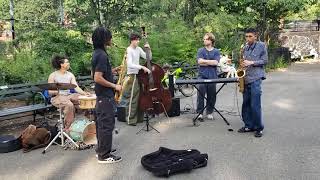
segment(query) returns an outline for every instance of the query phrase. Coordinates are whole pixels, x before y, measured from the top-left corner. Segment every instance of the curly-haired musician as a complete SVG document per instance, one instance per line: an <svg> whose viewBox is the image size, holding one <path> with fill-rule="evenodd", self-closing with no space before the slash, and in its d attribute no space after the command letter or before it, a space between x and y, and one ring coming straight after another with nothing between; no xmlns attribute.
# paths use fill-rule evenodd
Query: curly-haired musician
<svg viewBox="0 0 320 180"><path fill-rule="evenodd" d="M70 127L74 120L75 112L75 106L79 106L78 98L80 94L83 95L89 95L90 93L83 91L78 85L75 77L72 73L68 71L70 67L70 64L68 58L64 56L58 55L54 55L52 59L52 66L57 70L50 74L48 79L48 83L70 83L75 85L78 86L74 89L75 93L71 92L71 90L59 90L59 92L56 90L49 90L49 94L52 96L51 101L52 104L57 107L61 108L65 116L64 121L64 129L68 132Z"/></svg>
<svg viewBox="0 0 320 180"><path fill-rule="evenodd" d="M220 58L220 51L214 47L215 38L213 34L211 33L206 33L203 38L203 41L204 47L199 49L197 55L197 62L199 66L199 73L198 78L201 79L214 79L218 78L217 73L217 66L219 62ZM199 121L203 121L203 114L202 116L204 105L204 97L206 94L207 98L207 109L206 107L207 118L213 120L213 112L216 101L216 84L214 83L212 84L200 84L199 87L199 91L197 95L197 110L196 108L197 113L201 113L198 118Z"/></svg>
<svg viewBox="0 0 320 180"><path fill-rule="evenodd" d="M96 152L98 156L98 163L112 163L122 161L121 157L111 154L112 148L112 135L115 124L115 115L114 108L115 110L114 90L119 91L122 89L121 85L114 84L113 81L112 69L110 63L110 59L104 46L110 46L112 42L112 35L110 31L102 27L99 27L94 30L92 37L93 44L94 50L92 57L92 73L95 84L95 92L97 97L96 110L96 127L97 139L98 143L97 145Z"/></svg>
<svg viewBox="0 0 320 180"><path fill-rule="evenodd" d="M247 45L244 48L244 59L242 63L242 67L246 67L246 74L244 78L245 83L243 95L242 114L242 118L245 126L238 130L239 133L251 132L255 131L255 137L261 137L264 126L262 122L261 103L261 97L262 93L261 86L262 81L266 78L265 74L264 65L266 65L268 60L268 55L266 47L264 43L257 40L257 33L255 29L251 28L246 30L245 35Z"/></svg>
<svg viewBox="0 0 320 180"><path fill-rule="evenodd" d="M137 122L142 122L143 120L143 112L139 110L138 104L140 88L138 82L137 75L140 69L141 69L146 73L151 73L151 71L146 67L139 64L140 57L146 59L146 54L142 49L142 48L138 46L140 41L140 37L138 34L132 33L130 36L130 45L127 49L126 51L127 55L127 75L125 78L123 85L123 90L122 95L120 98L120 102L119 104L126 107L127 115L127 124L135 126ZM145 44L144 48L150 48L149 44ZM150 55L151 57L151 52Z"/></svg>

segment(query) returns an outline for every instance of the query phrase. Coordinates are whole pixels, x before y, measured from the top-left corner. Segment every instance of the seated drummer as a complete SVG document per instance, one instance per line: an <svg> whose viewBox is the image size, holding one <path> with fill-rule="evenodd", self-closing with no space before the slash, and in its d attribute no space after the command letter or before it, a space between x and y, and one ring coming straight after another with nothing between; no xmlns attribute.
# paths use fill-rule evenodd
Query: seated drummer
<svg viewBox="0 0 320 180"><path fill-rule="evenodd" d="M70 67L69 61L66 56L55 55L52 59L52 66L57 70L50 74L48 79L48 83L70 83L76 85L76 88L74 89L75 93L73 93L69 90L59 90L59 92L56 90L49 90L49 94L52 96L51 101L51 102L55 107L62 108L63 112L65 116L64 121L64 129L68 132L69 128L74 120L75 112L75 106L79 106L78 96L81 95L90 95L90 93L83 91L78 85L76 81L75 77L72 73L68 71Z"/></svg>

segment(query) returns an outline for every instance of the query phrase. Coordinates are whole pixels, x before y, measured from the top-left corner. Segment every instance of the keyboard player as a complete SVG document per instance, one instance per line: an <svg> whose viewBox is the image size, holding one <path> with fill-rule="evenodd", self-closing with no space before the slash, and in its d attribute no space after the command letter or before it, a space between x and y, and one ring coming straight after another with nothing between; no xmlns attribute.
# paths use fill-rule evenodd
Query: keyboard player
<svg viewBox="0 0 320 180"><path fill-rule="evenodd" d="M197 57L197 63L199 66L199 72L198 79L214 79L218 78L217 73L217 66L219 62L220 58L220 51L214 47L215 40L215 36L211 33L206 33L203 38L203 42L204 46L198 50ZM203 96L206 96L206 104L207 102L206 110L206 114L208 119L213 120L213 114L214 108L216 101L216 83L208 83L204 84L199 84L199 89L197 95L197 107L196 111L200 114L198 117L199 122L204 120L203 114L204 110L204 103L205 97Z"/></svg>

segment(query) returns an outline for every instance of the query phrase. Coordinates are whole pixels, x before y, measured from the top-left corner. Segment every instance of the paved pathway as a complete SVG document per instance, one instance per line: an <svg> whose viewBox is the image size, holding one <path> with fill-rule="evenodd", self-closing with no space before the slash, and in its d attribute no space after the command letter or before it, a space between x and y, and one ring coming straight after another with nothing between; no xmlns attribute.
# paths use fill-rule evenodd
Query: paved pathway
<svg viewBox="0 0 320 180"><path fill-rule="evenodd" d="M190 173L181 174L170 177L172 179L223 179L234 180L307 179L319 179L320 175L320 78L320 62L311 64L295 64L285 71L278 71L269 73L267 79L263 84L263 114L266 128L264 136L258 140L251 134L240 135L235 131L243 125L237 114L235 84L228 84L221 92L218 97L217 106L223 112L234 128L234 132L227 131L227 127L221 118L216 115L214 121L207 120L198 127L191 127L193 114L184 114L178 117L167 119L161 116L152 120L156 128L162 133L158 134L153 131L135 134L143 125L133 127L117 122L120 133L115 136L114 146L119 149L118 154L123 157L123 161L117 164L109 165L97 163L93 149L82 151L66 151L57 146L52 146L44 156L39 149L25 154L20 151L0 155L0 179L42 179L92 179L96 180L103 179L132 179L137 180L157 179L152 174L142 168L140 160L143 155L155 151L161 146L177 149L195 148L210 155L207 167L194 170ZM182 108L187 104L191 105L192 97L181 100ZM239 106L242 98L238 94ZM195 105L195 96L192 101Z"/></svg>

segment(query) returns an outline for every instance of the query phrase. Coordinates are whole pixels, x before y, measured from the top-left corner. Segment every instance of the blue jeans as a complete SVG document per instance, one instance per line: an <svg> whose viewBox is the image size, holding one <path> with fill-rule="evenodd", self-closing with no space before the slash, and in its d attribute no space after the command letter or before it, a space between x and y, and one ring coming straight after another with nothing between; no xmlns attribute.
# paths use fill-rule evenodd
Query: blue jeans
<svg viewBox="0 0 320 180"><path fill-rule="evenodd" d="M245 127L259 131L263 131L264 127L262 120L261 103L261 97L262 93L261 86L262 80L260 79L245 85L243 96L242 113L242 118L244 122L245 126Z"/></svg>

